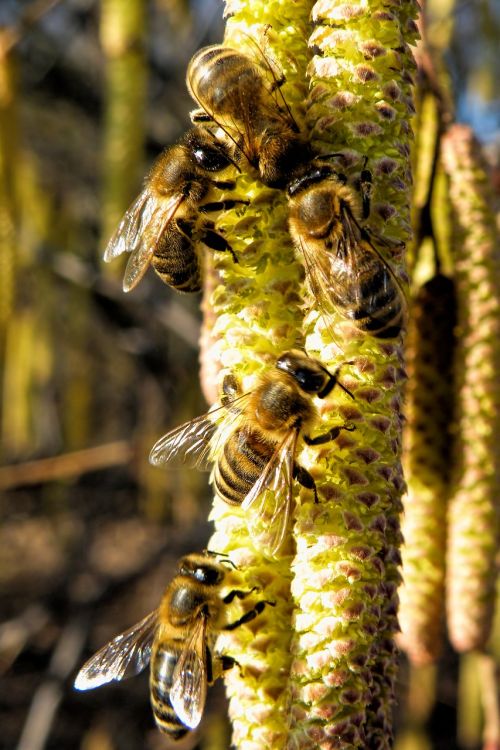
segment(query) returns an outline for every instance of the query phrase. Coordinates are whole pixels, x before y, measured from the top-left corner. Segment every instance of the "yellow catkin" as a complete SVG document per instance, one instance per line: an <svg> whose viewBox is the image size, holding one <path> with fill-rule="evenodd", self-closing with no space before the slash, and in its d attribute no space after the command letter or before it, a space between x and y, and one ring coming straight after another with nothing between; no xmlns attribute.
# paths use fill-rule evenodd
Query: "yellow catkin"
<svg viewBox="0 0 500 750"><path fill-rule="evenodd" d="M347 419L356 422L357 432L343 435L334 445L304 450L299 461L315 475L321 499L315 506L308 492L299 493L294 525L295 557L291 539L277 560L269 561L253 548L241 510L216 499L211 517L217 527L208 547L228 553L268 601L275 601L255 621L222 638L219 645L242 665L227 675L234 746L245 749L390 747L391 737L399 553L401 496L404 485L400 464L402 387L405 377L401 340L381 342L359 333L339 319L334 341L309 300L311 310L304 323L299 295L302 269L295 259L286 228L287 207L284 193L268 190L242 174L236 191L253 201L247 212L228 212L217 223L227 233L240 262L236 267L230 258L214 258L222 283L214 289L209 305L216 317L211 325L211 347L220 378L229 369L249 391L258 375L285 347L300 344L332 370L344 363L343 381L357 395L354 403L342 392L331 394L323 405L321 431ZM413 62L409 45L415 38L416 3L408 2L389 7L378 2L359 5L320 2L314 6L311 44L318 51L309 67L312 83L306 116L317 147L329 153L344 151L343 171L355 179L368 156L375 183L370 229L400 243L409 240L410 153ZM268 46L283 68L287 81L282 90L300 123L305 94L309 3L233 1L227 3L227 43L249 51L248 34ZM399 278L405 279L400 248L383 250Z"/></svg>
<svg viewBox="0 0 500 750"><path fill-rule="evenodd" d="M146 0L104 0L101 5L100 38L106 61L105 115L102 176L103 192L102 223L102 247L104 247L138 189L142 172L146 86L145 35Z"/></svg>
<svg viewBox="0 0 500 750"><path fill-rule="evenodd" d="M456 272L458 338L455 362L456 444L454 463L453 492L449 509L447 563L447 612L449 635L455 648L462 651L483 647L491 630L497 576L496 557L499 540L500 477L500 261L497 229L491 205L491 193L479 147L468 127L456 124L449 130L442 144L443 163L449 178L449 191L454 231L454 257Z"/></svg>
<svg viewBox="0 0 500 750"><path fill-rule="evenodd" d="M294 534L297 543L292 590L296 606L292 674L292 728L288 748L387 748L391 746L393 692L396 667L397 597L401 536L399 521L403 483L401 466L402 388L405 378L401 340L383 342L357 332L338 316L331 321L336 331L334 343L312 305L305 323L307 352L320 358L331 369L346 362L344 381L357 397L353 404L341 393L334 394L323 407L323 428L329 428L341 419L352 419L358 428L322 450L307 449L299 460L314 473L320 492L320 504L315 507L305 495L297 510ZM314 54L309 69L311 84L307 117L315 145L328 153L335 152L347 176L355 178L366 163L373 176L372 211L367 223L374 232L404 243L409 239L410 151L414 61L409 46L416 39L415 2L389 4L379 2L347 3L320 0L311 11L315 28L310 39ZM400 253L380 248L398 275L405 274Z"/></svg>
<svg viewBox="0 0 500 750"><path fill-rule="evenodd" d="M419 289L412 306L412 315L407 342L408 380L406 391L404 462L408 491L405 499L403 565L404 584L401 590L400 621L402 632L400 642L414 664L421 665L437 660L441 649L444 615L446 520L451 461L451 425L453 414L453 389L452 370L454 346L455 298L453 281L442 274L437 274Z"/></svg>
<svg viewBox="0 0 500 750"><path fill-rule="evenodd" d="M215 272L220 280L205 305L206 314L211 311L214 317L211 327L210 357L220 380L224 373L232 372L241 380L244 392L250 390L265 367L271 367L282 351L300 344L301 313L300 284L302 269L296 261L287 229L287 206L284 192L264 187L252 177L242 174L232 197L242 197L252 201L248 209L227 212L217 223L225 231L239 260L237 266L227 257L214 256ZM276 604L267 607L255 621L223 637L219 646L237 659L242 669L232 669L226 678L233 732L232 742L240 750L260 750L264 747L280 750L285 744L288 730L287 687L290 664L291 613L289 549L285 549L278 560L270 561L252 546L242 510L216 498L211 518L215 523L215 532L208 545L211 549L227 552L248 578L248 585L258 587L260 596ZM225 43L237 47L262 63L258 48L249 39L250 35L268 53L277 59L286 77L283 92L298 119L306 96L305 72L308 4L241 0L226 2L227 25Z"/></svg>

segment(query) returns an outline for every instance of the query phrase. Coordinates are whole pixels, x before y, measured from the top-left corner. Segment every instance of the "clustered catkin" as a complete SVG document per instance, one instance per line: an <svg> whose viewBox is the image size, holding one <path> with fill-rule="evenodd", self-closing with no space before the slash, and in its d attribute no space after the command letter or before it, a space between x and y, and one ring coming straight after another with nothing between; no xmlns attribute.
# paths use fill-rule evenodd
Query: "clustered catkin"
<svg viewBox="0 0 500 750"><path fill-rule="evenodd" d="M220 281L212 293L209 307L215 316L210 329L210 357L212 366L220 370L219 381L226 371L234 373L242 383L244 392L250 390L264 367L273 366L277 356L284 350L303 344L300 334L302 316L300 290L302 269L296 261L287 227L287 204L284 192L269 189L246 175L240 175L233 195L251 201L242 219L237 210L228 212L218 221L218 225L228 236L239 261L237 265L218 259L214 259L215 271ZM215 532L209 543L210 548L229 553L242 572L248 572L249 585L258 587L265 599L276 603L274 607L267 607L255 622L221 638L220 647L236 658L242 669L232 669L226 677L234 745L242 750L259 750L263 747L283 748L288 734L288 678L291 660L290 649L292 605L290 593L290 548L285 547L272 563L253 547L249 537L243 511L216 497L210 518L215 522ZM305 67L308 11L304 4L291 4L283 1L273 3L251 2L226 2L227 25L224 43L255 57L259 51L249 43L249 35L265 46L270 45L286 78L282 93L298 118L307 92L303 72Z"/></svg>
<svg viewBox="0 0 500 750"><path fill-rule="evenodd" d="M209 547L229 553L234 561L277 607L266 609L254 624L223 637L221 644L243 667L227 675L234 745L242 750L304 748L390 747L392 734L391 715L396 664L397 598L401 537L399 521L403 483L401 467L402 388L406 377L400 339L385 342L363 335L339 317L326 327L310 299L303 304L302 269L295 259L286 225L286 198L241 175L236 190L252 201L242 220L236 211L227 213L217 221L231 239L240 264L214 260L220 282L211 295L210 347L220 372L233 371L248 390L258 374L286 348L299 345L331 370L343 365L342 381L355 394L355 402L342 393L332 393L321 406L321 432L350 419L357 426L355 433L344 433L331 445L306 449L296 458L315 476L320 500L316 506L309 491L298 492L292 540L272 563L253 549L241 510L216 499L211 517L216 526ZM306 116L315 149L342 154L338 163L352 181L366 163L373 175L372 212L368 220L369 228L390 240L381 250L404 285L403 247L409 236L410 151L413 77L414 65L410 47L416 36L414 1L395 6L374 2L364 5L319 2L312 9L313 32L310 41L314 55L307 71L311 79ZM304 73L309 55L306 45L310 7L301 3L227 2L228 23L225 44L251 51L245 37L264 38L286 76L283 94L301 126L306 89Z"/></svg>
<svg viewBox="0 0 500 750"><path fill-rule="evenodd" d="M396 665L394 635L398 628L396 615L401 536L399 526L403 481L400 460L402 389L405 377L401 344L366 339L336 320L336 330L343 330L339 352L328 348L321 321L312 311L305 321L307 350L332 366L351 360L355 404L335 404L333 397L324 408L325 424L341 415L357 423L357 431L344 439L345 449L331 451L327 457L308 455L307 468L315 467L315 476L324 496L315 514L307 504L299 506L295 531L297 555L292 566L295 578L292 587L296 604L294 649L297 654L292 670L295 732L310 738L299 747L389 747L391 743L391 713ZM307 116L314 143L343 154L346 171L362 169L367 154L374 181L372 212L367 222L377 232L384 223L384 236L405 244L409 236L408 205L411 180L408 163L414 63L409 46L415 39L416 5L407 2L398 12L380 3L356 4L317 2L311 14L316 26L310 40L316 52L307 71L312 79ZM395 246L390 259L398 275L405 272Z"/></svg>

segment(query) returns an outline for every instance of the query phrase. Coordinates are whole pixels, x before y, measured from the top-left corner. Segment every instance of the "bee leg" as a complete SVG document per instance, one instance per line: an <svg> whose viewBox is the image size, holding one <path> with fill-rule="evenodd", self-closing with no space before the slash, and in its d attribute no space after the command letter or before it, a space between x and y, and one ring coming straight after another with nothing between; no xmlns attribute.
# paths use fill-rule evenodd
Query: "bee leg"
<svg viewBox="0 0 500 750"><path fill-rule="evenodd" d="M215 124L213 117L207 113L204 109L200 108L196 108L190 112L190 119L193 124L203 123L204 124L208 123Z"/></svg>
<svg viewBox="0 0 500 750"><path fill-rule="evenodd" d="M239 383L236 378L231 372L224 376L222 387L222 395L220 401L223 406L227 406L236 398L241 394L241 388Z"/></svg>
<svg viewBox="0 0 500 750"><path fill-rule="evenodd" d="M370 242L375 241L376 244L386 248L395 249L402 249L405 247L405 243L399 240L396 240L383 237L379 234L373 230L366 226L361 228L362 238Z"/></svg>
<svg viewBox="0 0 500 750"><path fill-rule="evenodd" d="M266 605L275 606L276 603L270 601L265 600L258 602L252 610L250 610L243 615L236 621L227 625L222 628L224 630L233 630L241 625L246 623L254 619L263 611Z"/></svg>
<svg viewBox="0 0 500 750"><path fill-rule="evenodd" d="M229 244L222 235L218 233L208 225L204 229L201 238L204 244L213 250L221 252L227 252L231 253L234 262L237 263L239 262L234 252Z"/></svg>
<svg viewBox="0 0 500 750"><path fill-rule="evenodd" d="M273 74L274 79L269 88L270 91L273 92L282 87L286 81L286 78L282 70L278 78Z"/></svg>
<svg viewBox="0 0 500 750"><path fill-rule="evenodd" d="M237 660L230 656L225 654L216 653L213 660L214 662L214 680L221 676L223 672L225 672L236 666L238 667L241 677L242 675L242 670L241 666Z"/></svg>
<svg viewBox="0 0 500 750"><path fill-rule="evenodd" d="M295 479L305 488L313 491L314 495L314 502L319 503L316 485L315 481L311 474L303 467L296 463L295 462L293 469L293 478Z"/></svg>
<svg viewBox="0 0 500 750"><path fill-rule="evenodd" d="M362 201L362 219L364 220L368 219L370 212L371 200L373 189L372 174L366 167L368 157L365 157L363 167L360 175L358 187Z"/></svg>
<svg viewBox="0 0 500 750"><path fill-rule="evenodd" d="M320 445L336 439L342 430L350 431L354 431L356 428L354 424L350 422L346 422L345 424L334 427L332 429L325 433L312 438L306 435L303 435L303 440L307 445L312 446Z"/></svg>
<svg viewBox="0 0 500 750"><path fill-rule="evenodd" d="M231 209L240 204L249 205L250 201L243 199L227 199L222 201L207 203L199 207L199 210L204 213L219 212ZM221 189L233 189L236 183L227 181L229 182L215 182L212 184Z"/></svg>
<svg viewBox="0 0 500 750"><path fill-rule="evenodd" d="M223 602L228 604L232 602L236 598L240 599L240 600L245 598L253 592L258 590L258 587L254 587L248 591L237 590L233 590L223 597Z"/></svg>
<svg viewBox="0 0 500 750"><path fill-rule="evenodd" d="M214 681L213 667L213 663L212 654L208 646L206 646L206 668L207 680L208 684L212 684Z"/></svg>
<svg viewBox="0 0 500 750"><path fill-rule="evenodd" d="M241 666L237 660L230 656L221 653L218 657L219 661L220 659L221 667L222 671L227 671L233 667L237 665L241 673Z"/></svg>

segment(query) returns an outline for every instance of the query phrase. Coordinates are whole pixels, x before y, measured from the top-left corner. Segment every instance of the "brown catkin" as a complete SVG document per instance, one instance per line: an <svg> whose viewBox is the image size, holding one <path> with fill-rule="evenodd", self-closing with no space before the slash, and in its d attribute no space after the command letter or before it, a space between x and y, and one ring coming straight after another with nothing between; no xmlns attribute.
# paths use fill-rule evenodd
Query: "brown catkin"
<svg viewBox="0 0 500 750"><path fill-rule="evenodd" d="M414 664L421 665L435 661L440 654L443 637L447 498L449 490L451 459L451 424L453 416L453 385L452 374L456 319L454 282L442 274L436 274L419 289L413 302L407 342L408 383L406 390L406 425L404 435L404 463L408 492L405 498L403 565L403 585L400 592L400 622L402 631L400 643Z"/></svg>
<svg viewBox="0 0 500 750"><path fill-rule="evenodd" d="M500 251L494 215L491 206L491 192L479 146L468 126L455 125L447 132L442 145L443 164L449 178L450 203L453 216L458 322L458 338L455 362L456 428L453 487L448 522L447 575L447 616L450 639L458 651L483 648L491 630L497 576L496 557L499 539L500 481Z"/></svg>

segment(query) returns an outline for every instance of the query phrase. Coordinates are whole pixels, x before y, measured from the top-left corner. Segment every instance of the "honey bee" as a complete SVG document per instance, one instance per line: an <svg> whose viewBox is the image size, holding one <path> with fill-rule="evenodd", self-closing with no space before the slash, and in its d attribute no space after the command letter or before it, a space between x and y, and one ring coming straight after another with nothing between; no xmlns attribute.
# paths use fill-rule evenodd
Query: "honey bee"
<svg viewBox="0 0 500 750"><path fill-rule="evenodd" d="M397 337L406 321L406 298L399 282L388 264L372 242L368 229L362 226L358 217L360 213L357 197L330 165L320 163L320 159L314 159L305 171L288 185L289 205L289 230L305 270L306 279L313 298L322 312L328 315L332 308L337 308L361 330L381 339ZM362 219L368 218L371 174L364 168L361 177L363 187Z"/></svg>
<svg viewBox="0 0 500 750"><path fill-rule="evenodd" d="M297 350L283 352L276 362L275 368L261 375L254 390L243 395L234 375L226 375L223 382L221 404L217 409L188 422L169 432L155 444L150 454L150 462L158 466L177 458L204 470L214 463L213 480L217 494L229 504L240 505L247 512L245 518L255 546L273 558L283 545L292 510L293 479L314 492L314 500L318 501L315 481L309 472L295 461L299 437L307 445L316 446L336 439L342 430L352 431L355 426L347 422L315 437L310 437L308 431L318 420L318 414L311 397L325 398L336 384L352 398L353 394L338 380L339 368L332 374L316 360Z"/></svg>
<svg viewBox="0 0 500 750"><path fill-rule="evenodd" d="M260 179L265 185L276 188L285 187L299 166L307 162L311 157L310 147L301 133L284 99L278 100L276 92L285 80L276 76L271 65L262 52L265 68L243 53L219 44L200 49L189 62L187 73L187 86L191 95L201 108L193 113L192 118L194 122L214 123L222 129L236 148L236 152L244 155L253 168L259 172Z"/></svg>
<svg viewBox="0 0 500 750"><path fill-rule="evenodd" d="M118 681L140 673L150 662L150 696L153 713L158 729L176 741L198 726L202 718L208 686L235 663L231 657L213 652L212 645L213 635L222 630L232 630L253 619L262 612L267 603L274 606L274 602L259 601L236 621L227 623L226 608L235 598L243 599L253 592L234 588L223 596L222 587L233 585L232 573L225 562L217 560L217 553L207 551L187 555L179 561L177 573L164 592L159 608L107 644L86 662L77 675L74 686L78 690L93 689L114 680Z"/></svg>
<svg viewBox="0 0 500 750"><path fill-rule="evenodd" d="M108 244L104 256L106 263L124 252L130 253L123 281L123 290L127 292L133 289L143 277L150 263L163 282L182 292L195 292L201 289L199 265L196 249L197 231L201 213L225 210L247 201L227 200L200 205L212 185L224 191L235 188L234 180L214 180L215 174L226 170L234 162L224 145L218 141L204 128L197 127L192 129L175 145L167 149L158 157L145 181L144 188L125 214ZM199 231L199 239L213 250L230 252L236 262L233 251L227 241L214 230L213 223L205 219Z"/></svg>

